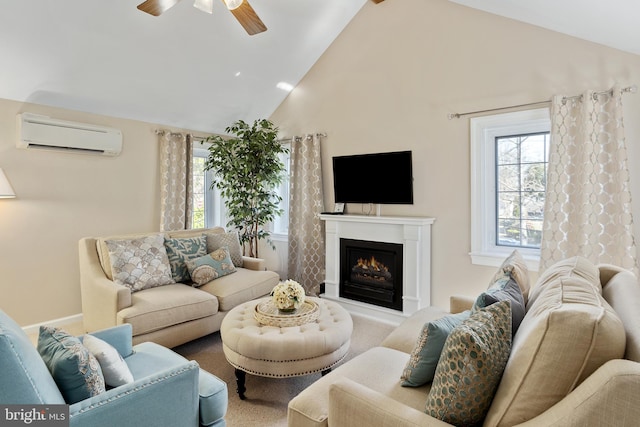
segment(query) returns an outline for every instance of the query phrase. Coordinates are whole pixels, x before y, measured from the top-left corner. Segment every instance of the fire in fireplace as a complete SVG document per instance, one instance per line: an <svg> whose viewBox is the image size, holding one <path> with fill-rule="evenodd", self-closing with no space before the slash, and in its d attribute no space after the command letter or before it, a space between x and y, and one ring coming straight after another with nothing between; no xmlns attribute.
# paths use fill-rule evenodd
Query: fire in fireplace
<svg viewBox="0 0 640 427"><path fill-rule="evenodd" d="M402 272L403 246L399 244L349 239L340 239L340 297L398 310L402 310Z"/></svg>

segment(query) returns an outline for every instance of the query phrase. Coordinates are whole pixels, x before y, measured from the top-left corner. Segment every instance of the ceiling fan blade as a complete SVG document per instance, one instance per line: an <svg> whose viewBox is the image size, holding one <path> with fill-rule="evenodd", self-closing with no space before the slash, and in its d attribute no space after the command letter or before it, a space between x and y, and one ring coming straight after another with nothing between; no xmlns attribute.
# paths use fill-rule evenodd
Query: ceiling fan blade
<svg viewBox="0 0 640 427"><path fill-rule="evenodd" d="M137 6L138 9L154 16L158 16L172 7L177 4L181 0L147 0Z"/></svg>
<svg viewBox="0 0 640 427"><path fill-rule="evenodd" d="M258 16L247 0L244 0L239 7L229 10L244 28L249 35L254 35L265 31L268 29Z"/></svg>
<svg viewBox="0 0 640 427"><path fill-rule="evenodd" d="M373 2L377 4L382 2L383 1L385 0L372 0Z"/></svg>

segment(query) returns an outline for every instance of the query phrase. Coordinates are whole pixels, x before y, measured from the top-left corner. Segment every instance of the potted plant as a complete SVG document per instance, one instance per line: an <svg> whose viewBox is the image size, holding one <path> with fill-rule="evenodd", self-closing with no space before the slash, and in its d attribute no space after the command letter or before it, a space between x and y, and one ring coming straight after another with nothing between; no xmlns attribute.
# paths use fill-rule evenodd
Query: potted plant
<svg viewBox="0 0 640 427"><path fill-rule="evenodd" d="M225 201L228 219L227 226L237 229L244 254L253 257L258 257L258 243L260 239L268 239L270 233L263 227L274 220L276 216L282 213L279 207L281 199L276 189L282 182L286 168L279 156L289 150L277 140L277 129L269 120L261 119L250 125L240 119L225 129L226 133L234 136L228 139L218 135L208 137L204 140L211 144L208 149L209 153L205 163L205 169L215 172L212 187L217 187Z"/></svg>

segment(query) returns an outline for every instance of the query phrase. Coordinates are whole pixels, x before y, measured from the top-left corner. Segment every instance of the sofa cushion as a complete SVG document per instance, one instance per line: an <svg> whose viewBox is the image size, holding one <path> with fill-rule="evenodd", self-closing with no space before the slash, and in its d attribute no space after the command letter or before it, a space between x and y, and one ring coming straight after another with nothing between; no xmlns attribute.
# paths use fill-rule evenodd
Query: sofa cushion
<svg viewBox="0 0 640 427"><path fill-rule="evenodd" d="M454 329L447 339L440 358L426 404L426 414L454 425L476 425L483 420L490 406L508 358L511 346L511 316L510 301L507 300L473 311L471 316Z"/></svg>
<svg viewBox="0 0 640 427"><path fill-rule="evenodd" d="M454 314L432 321L428 322L424 325L403 372L401 378L401 385L414 387L422 385L433 380L436 368L443 348L446 340L453 329L469 317L471 313L469 310L462 313Z"/></svg>
<svg viewBox="0 0 640 427"><path fill-rule="evenodd" d="M215 226L210 228L202 228L183 230L178 230L170 231L166 232L167 236L171 238L180 238L201 236L204 233L209 234L222 233L226 232L224 228L219 226Z"/></svg>
<svg viewBox="0 0 640 427"><path fill-rule="evenodd" d="M603 296L612 307L621 319L624 325L626 334L626 340L625 359L640 362L640 311L638 308L638 301L640 301L640 286L638 286L638 279L629 271L621 271L613 276L606 284L603 284Z"/></svg>
<svg viewBox="0 0 640 427"><path fill-rule="evenodd" d="M132 325L133 336L144 334L189 321L207 317L213 315L218 312L218 301L215 296L184 284L174 284L148 289L132 294L132 305L117 313L117 323L128 323Z"/></svg>
<svg viewBox="0 0 640 427"><path fill-rule="evenodd" d="M509 300L511 304L512 320L512 334L514 336L525 315L525 306L523 296L520 288L514 279L510 277L502 277L495 282L489 289L478 296L474 304L474 309L483 308L500 301Z"/></svg>
<svg viewBox="0 0 640 427"><path fill-rule="evenodd" d="M72 404L106 392L104 378L98 361L85 346L81 343L79 339L58 328L41 326L39 332L37 348L62 394L67 404Z"/></svg>
<svg viewBox="0 0 640 427"><path fill-rule="evenodd" d="M104 376L105 384L112 387L115 387L133 382L133 376L123 358L115 348L105 341L92 335L88 334L83 337L82 344L95 356L99 363Z"/></svg>
<svg viewBox="0 0 640 427"><path fill-rule="evenodd" d="M242 249L239 240L238 233L235 231L231 231L226 233L210 232L204 233L207 239L207 253L210 253L222 247L227 247L229 251L232 262L237 267L243 267L243 262Z"/></svg>
<svg viewBox="0 0 640 427"><path fill-rule="evenodd" d="M272 271L258 271L248 270L244 268L238 268L236 273L222 277L205 284L198 289L216 296L219 306L219 311L228 311L238 305L253 299L267 295L279 281L279 275Z"/></svg>
<svg viewBox="0 0 640 427"><path fill-rule="evenodd" d="M186 263L187 261L207 255L207 245L206 236L202 235L200 236L177 238L165 238L164 242L172 273L172 277L175 282L188 282L191 278Z"/></svg>
<svg viewBox="0 0 640 427"><path fill-rule="evenodd" d="M544 276L541 289L537 289L540 283L532 290L528 310L513 341L512 351L500 385L486 419L486 426L509 426L519 424L540 414L562 399L587 377L608 360L622 358L625 350L625 331L620 319L599 292L599 285L575 274L565 274L567 263L559 264L559 272L547 271Z"/></svg>
<svg viewBox="0 0 640 427"><path fill-rule="evenodd" d="M316 381L290 401L288 407L288 425L299 427L326 427L329 407L329 389L332 383L338 378L347 378L385 395L419 411L424 411L425 398L429 392L430 384L415 388L402 387L398 379L409 357L407 353L384 347L375 347L357 356Z"/></svg>
<svg viewBox="0 0 640 427"><path fill-rule="evenodd" d="M529 301L527 301L527 309L533 304L540 294L546 290L547 286L556 284L559 279L564 278L577 277L583 279L596 289L598 293L602 294L602 287L600 281L599 269L590 261L583 257L577 256L562 260L554 264L540 275L536 284L530 293Z"/></svg>
<svg viewBox="0 0 640 427"><path fill-rule="evenodd" d="M415 345L424 325L429 322L442 318L450 313L437 307L426 307L417 311L407 318L384 339L380 346L391 348L410 354Z"/></svg>
<svg viewBox="0 0 640 427"><path fill-rule="evenodd" d="M186 266L193 282L197 287L226 275L236 272L236 268L231 260L227 247L222 247L210 253L200 257L186 261Z"/></svg>
<svg viewBox="0 0 640 427"><path fill-rule="evenodd" d="M200 424L203 426L209 426L224 418L228 405L228 391L226 383L217 377L200 368L199 379L199 404Z"/></svg>
<svg viewBox="0 0 640 427"><path fill-rule="evenodd" d="M530 288L530 285L528 269L524 260L518 250L516 249L505 259L489 283L489 287L493 286L498 280L504 277L509 277L514 279L522 291L524 302L526 304L528 300Z"/></svg>
<svg viewBox="0 0 640 427"><path fill-rule="evenodd" d="M173 283L169 261L164 244L164 237L161 233L133 239L113 240L106 240L105 243L108 249L112 272L114 281L130 288L132 292Z"/></svg>

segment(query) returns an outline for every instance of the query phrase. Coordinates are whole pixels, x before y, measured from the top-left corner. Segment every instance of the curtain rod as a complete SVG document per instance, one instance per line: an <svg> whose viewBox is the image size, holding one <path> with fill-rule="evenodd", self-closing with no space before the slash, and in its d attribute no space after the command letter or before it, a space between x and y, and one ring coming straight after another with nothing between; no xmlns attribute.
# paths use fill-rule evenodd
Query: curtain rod
<svg viewBox="0 0 640 427"><path fill-rule="evenodd" d="M299 142L303 140L310 140L315 134L307 134L304 136L296 136L280 139L278 141L283 143L286 142L290 142L294 141ZM161 129L157 129L154 131L156 135L162 135L169 134L170 136L174 136L181 137L185 135L180 132L172 132L168 130ZM190 134L193 140L198 140L203 141L207 139L207 137L203 136L194 135ZM316 133L315 136L320 138L321 137L327 137L327 133Z"/></svg>
<svg viewBox="0 0 640 427"><path fill-rule="evenodd" d="M282 143L293 142L293 141L298 142L300 142L304 140L309 140L313 138L314 134L307 134L303 137L304 136L296 136L279 139L278 141ZM326 137L327 137L327 133L316 133L315 136L319 138Z"/></svg>
<svg viewBox="0 0 640 427"><path fill-rule="evenodd" d="M449 113L447 117L450 120L460 118L464 116L496 111L500 111L508 109L518 108L539 105L550 104L553 100L548 100L544 101L541 101L495 108L483 110L480 110L462 113ZM637 93L637 86L633 85L621 89L621 93ZM562 101L563 103L569 100L576 100L581 99L583 95L576 95L574 96L564 97ZM595 96L606 94L612 94L613 88L608 90L593 93L594 97Z"/></svg>
<svg viewBox="0 0 640 427"><path fill-rule="evenodd" d="M156 135L160 135L161 136L167 134L171 136L181 137L186 135L181 132L172 132L168 130L161 129L157 129L154 131ZM196 140L203 141L208 137L197 135L189 134L187 135L191 135L191 137L194 141Z"/></svg>

